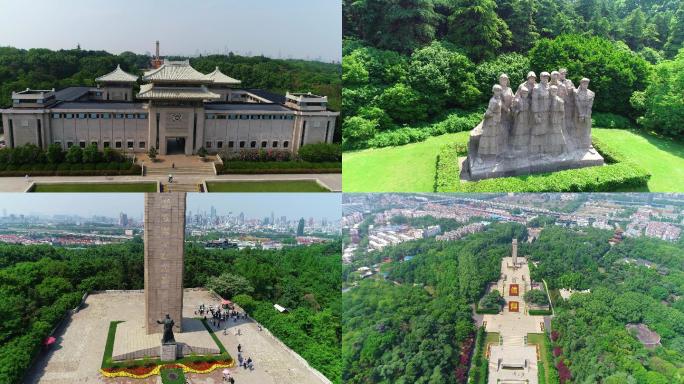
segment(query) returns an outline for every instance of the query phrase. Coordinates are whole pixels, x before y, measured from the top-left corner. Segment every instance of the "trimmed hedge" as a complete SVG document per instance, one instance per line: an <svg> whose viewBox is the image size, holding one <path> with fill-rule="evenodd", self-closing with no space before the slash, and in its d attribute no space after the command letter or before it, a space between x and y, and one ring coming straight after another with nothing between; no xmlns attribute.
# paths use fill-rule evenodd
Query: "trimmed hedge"
<svg viewBox="0 0 684 384"><path fill-rule="evenodd" d="M549 316L553 314L551 310L541 310L532 309L528 310L528 315L533 316Z"/></svg>
<svg viewBox="0 0 684 384"><path fill-rule="evenodd" d="M300 173L314 174L317 173L342 173L342 166L341 162L317 162L295 161L277 161L263 162L233 161L229 160L222 165L216 164L217 174L277 174Z"/></svg>
<svg viewBox="0 0 684 384"><path fill-rule="evenodd" d="M318 144L307 144L302 146L298 151L297 155L301 160L309 162L340 162L342 159L342 152L340 144L316 143Z"/></svg>
<svg viewBox="0 0 684 384"><path fill-rule="evenodd" d="M611 113L594 112L592 115L592 125L595 127L599 127L613 129L613 128L624 129L633 129L634 127L633 123L627 118L623 116Z"/></svg>
<svg viewBox="0 0 684 384"><path fill-rule="evenodd" d="M33 176L103 176L126 175L141 175L141 168L138 164L127 163L97 163L75 164L66 163L52 164L12 165L0 164L0 177L21 177L26 175Z"/></svg>
<svg viewBox="0 0 684 384"><path fill-rule="evenodd" d="M469 383L476 384L486 384L488 377L488 360L484 358L486 336L485 327L480 327L477 332L476 345L476 351L472 361L471 371L469 375Z"/></svg>
<svg viewBox="0 0 684 384"><path fill-rule="evenodd" d="M647 183L651 175L645 170L614 148L593 137L594 148L604 157L606 165L553 172L520 176L488 179L478 181L461 183L459 177L460 169L458 165L458 156L464 156L461 143L448 145L441 149L437 158L435 181L435 192L611 192L621 190L638 190L647 189Z"/></svg>
<svg viewBox="0 0 684 384"><path fill-rule="evenodd" d="M498 314L501 312L501 308L496 309L488 308L480 308L477 302L475 304L475 312L478 314Z"/></svg>

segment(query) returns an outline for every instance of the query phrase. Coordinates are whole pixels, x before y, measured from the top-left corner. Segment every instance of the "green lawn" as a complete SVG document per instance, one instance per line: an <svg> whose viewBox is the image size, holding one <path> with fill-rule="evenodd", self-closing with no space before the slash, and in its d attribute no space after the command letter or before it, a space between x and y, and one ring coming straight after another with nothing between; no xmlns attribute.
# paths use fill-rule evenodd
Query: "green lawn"
<svg viewBox="0 0 684 384"><path fill-rule="evenodd" d="M632 158L637 163L650 172L652 176L648 183L648 187L651 192L684 192L684 144L638 131L631 131L612 129L597 129L592 131L596 137L616 148L624 154Z"/></svg>
<svg viewBox="0 0 684 384"><path fill-rule="evenodd" d="M291 181L242 181L220 182L208 182L207 185L208 192L329 192L329 190L323 187L314 181L304 180L293 180Z"/></svg>
<svg viewBox="0 0 684 384"><path fill-rule="evenodd" d="M422 142L404 145L404 146L362 150L343 154L343 192L433 192L435 179L437 153L444 144L458 141L463 142L467 141L469 131L428 138Z"/></svg>
<svg viewBox="0 0 684 384"><path fill-rule="evenodd" d="M435 165L437 153L444 144L456 142L467 142L469 131L432 137L423 142L394 147L348 152L343 155L343 188L345 192L430 192L434 191ZM652 174L648 187L651 192L680 192L684 190L684 143L679 143L637 131L597 128L592 131L596 137L618 149Z"/></svg>
<svg viewBox="0 0 684 384"><path fill-rule="evenodd" d="M96 192L100 193L107 192L156 192L157 188L155 183L145 182L147 183L95 183L91 184L81 183L65 183L61 184L57 183L42 184L36 183L32 191L30 192Z"/></svg>
<svg viewBox="0 0 684 384"><path fill-rule="evenodd" d="M549 384L549 374L553 368L553 362L548 360L549 352L547 349L551 347L548 345L544 334L530 333L527 336L529 345L539 345L539 353L541 360L541 365L539 368L540 373L544 373L544 382Z"/></svg>
<svg viewBox="0 0 684 384"><path fill-rule="evenodd" d="M488 332L486 333L485 344L485 350L487 349L487 345L499 345L500 341L500 333L496 332Z"/></svg>

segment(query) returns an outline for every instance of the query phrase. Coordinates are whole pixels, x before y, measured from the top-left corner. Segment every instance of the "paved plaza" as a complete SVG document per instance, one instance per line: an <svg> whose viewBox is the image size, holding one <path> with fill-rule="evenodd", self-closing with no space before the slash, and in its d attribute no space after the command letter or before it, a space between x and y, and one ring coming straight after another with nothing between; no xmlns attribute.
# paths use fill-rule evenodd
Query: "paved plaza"
<svg viewBox="0 0 684 384"><path fill-rule="evenodd" d="M137 384L160 383L159 377L155 376L142 380L123 378L110 379L102 377L99 373L110 321L126 320L117 327L115 347L121 350L148 344L144 329L144 293L140 291L123 291L93 294L88 297L83 308L72 316L66 327L55 335L58 340L51 350L40 357L27 375L27 383L55 384L92 383L122 384L126 383ZM286 347L266 330L259 331L254 321L245 319L229 323L224 335L223 327L215 333L231 355L237 360L237 345L242 344L244 359L251 357L254 362L254 371L237 367L230 369L237 384L316 383L330 382L310 367L304 360ZM192 321L199 304L218 305L218 300L207 291L186 289L184 293L183 320L196 335L190 343L201 344L208 342L195 327ZM190 374L185 377L194 384L222 384L222 368L209 375ZM153 343L160 344L161 337L161 333L148 336ZM176 334L177 340L182 341L187 336L183 334Z"/></svg>

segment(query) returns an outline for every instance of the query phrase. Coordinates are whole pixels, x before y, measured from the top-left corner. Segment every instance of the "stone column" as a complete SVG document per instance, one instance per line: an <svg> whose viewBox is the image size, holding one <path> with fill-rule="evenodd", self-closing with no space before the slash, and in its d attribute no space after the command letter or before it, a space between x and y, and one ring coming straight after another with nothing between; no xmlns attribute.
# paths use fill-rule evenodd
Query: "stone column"
<svg viewBox="0 0 684 384"><path fill-rule="evenodd" d="M512 241L512 257L514 267L516 264L517 266L517 239L514 238Z"/></svg>
<svg viewBox="0 0 684 384"><path fill-rule="evenodd" d="M186 197L185 193L170 193L166 194L152 193L145 193L144 241L144 274L146 334L162 333L162 326L157 324L157 320L162 320L167 313L175 323L173 332L181 332L183 299L183 267Z"/></svg>

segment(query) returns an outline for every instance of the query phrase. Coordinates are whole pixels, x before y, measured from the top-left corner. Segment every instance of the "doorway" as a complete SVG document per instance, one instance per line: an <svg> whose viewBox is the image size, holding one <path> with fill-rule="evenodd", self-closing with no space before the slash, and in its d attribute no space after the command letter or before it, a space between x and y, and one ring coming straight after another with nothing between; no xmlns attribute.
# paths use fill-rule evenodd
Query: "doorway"
<svg viewBox="0 0 684 384"><path fill-rule="evenodd" d="M181 154L185 154L185 145L186 137L167 137L166 144L166 155Z"/></svg>

